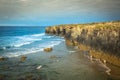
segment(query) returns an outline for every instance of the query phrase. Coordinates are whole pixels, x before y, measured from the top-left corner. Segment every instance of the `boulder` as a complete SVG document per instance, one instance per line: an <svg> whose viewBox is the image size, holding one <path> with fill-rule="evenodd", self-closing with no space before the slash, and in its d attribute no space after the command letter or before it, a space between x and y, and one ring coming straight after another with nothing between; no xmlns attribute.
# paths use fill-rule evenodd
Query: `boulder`
<svg viewBox="0 0 120 80"><path fill-rule="evenodd" d="M23 57L22 55L20 59L22 62L26 60L27 57L23 55Z"/></svg>
<svg viewBox="0 0 120 80"><path fill-rule="evenodd" d="M0 59L0 61L4 61L6 58L1 56Z"/></svg>
<svg viewBox="0 0 120 80"><path fill-rule="evenodd" d="M46 52L50 52L54 49L50 48L44 48L44 51Z"/></svg>

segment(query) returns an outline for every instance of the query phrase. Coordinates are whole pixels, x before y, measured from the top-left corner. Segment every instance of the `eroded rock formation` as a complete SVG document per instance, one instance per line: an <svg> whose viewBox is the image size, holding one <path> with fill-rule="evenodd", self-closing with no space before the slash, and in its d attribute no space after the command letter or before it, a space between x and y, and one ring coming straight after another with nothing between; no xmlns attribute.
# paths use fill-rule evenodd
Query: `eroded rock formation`
<svg viewBox="0 0 120 80"><path fill-rule="evenodd" d="M46 28L46 33L49 34L53 34L61 36L64 36L65 38L65 39L69 40L75 45L83 45L89 47L89 50L96 50L101 52L101 51L105 53L106 54L111 54L109 55L113 56L118 57L116 58L120 60L120 21L116 21L114 22L110 22L98 23L82 24L75 24L65 25L51 26ZM118 63L120 67L120 62L118 62ZM109 63L109 60L108 61Z"/></svg>

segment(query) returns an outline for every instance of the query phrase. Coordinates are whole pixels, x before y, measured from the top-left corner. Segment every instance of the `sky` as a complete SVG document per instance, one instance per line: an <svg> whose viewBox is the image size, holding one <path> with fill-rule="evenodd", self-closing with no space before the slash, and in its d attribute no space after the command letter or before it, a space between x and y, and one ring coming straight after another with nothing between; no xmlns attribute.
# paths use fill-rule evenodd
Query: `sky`
<svg viewBox="0 0 120 80"><path fill-rule="evenodd" d="M98 22L109 21L120 20L120 0L0 0L0 26L11 26L9 25L18 26L47 26L63 24L74 24L83 23Z"/></svg>

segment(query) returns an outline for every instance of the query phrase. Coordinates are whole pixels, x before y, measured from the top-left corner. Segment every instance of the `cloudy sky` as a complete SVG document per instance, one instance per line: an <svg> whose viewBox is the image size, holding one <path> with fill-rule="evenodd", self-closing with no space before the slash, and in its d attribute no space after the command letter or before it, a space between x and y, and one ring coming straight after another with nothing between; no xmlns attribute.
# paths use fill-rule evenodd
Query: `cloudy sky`
<svg viewBox="0 0 120 80"><path fill-rule="evenodd" d="M120 0L0 0L0 25L16 25L39 26L51 25L64 24L81 23L96 22L103 21L107 21L120 20Z"/></svg>

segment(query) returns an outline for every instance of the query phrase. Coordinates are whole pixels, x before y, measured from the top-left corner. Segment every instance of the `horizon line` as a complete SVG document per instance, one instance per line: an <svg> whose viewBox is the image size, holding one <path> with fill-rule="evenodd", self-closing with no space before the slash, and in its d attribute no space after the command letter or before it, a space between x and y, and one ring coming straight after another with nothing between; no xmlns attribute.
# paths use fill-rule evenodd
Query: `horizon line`
<svg viewBox="0 0 120 80"><path fill-rule="evenodd" d="M95 23L108 22L113 22L120 21L120 20L112 20L110 21L99 21L87 22L75 23L67 23L59 24L47 25L28 25L24 24L26 25L22 24L17 24L19 25L15 24L0 24L0 27L8 26L11 27L18 27L16 26L20 27L18 26L23 27L39 27L43 26L41 27L50 26L61 25L74 24L84 24Z"/></svg>

